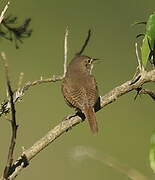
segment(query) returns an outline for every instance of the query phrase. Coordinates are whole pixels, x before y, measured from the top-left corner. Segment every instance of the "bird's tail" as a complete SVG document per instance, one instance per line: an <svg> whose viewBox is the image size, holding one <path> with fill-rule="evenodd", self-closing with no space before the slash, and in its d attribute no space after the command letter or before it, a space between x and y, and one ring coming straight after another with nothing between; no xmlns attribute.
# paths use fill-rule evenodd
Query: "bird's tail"
<svg viewBox="0 0 155 180"><path fill-rule="evenodd" d="M94 109L92 107L89 107L85 108L85 109L84 113L86 117L88 120L90 127L91 130L93 134L97 133L98 131L98 126L95 114Z"/></svg>

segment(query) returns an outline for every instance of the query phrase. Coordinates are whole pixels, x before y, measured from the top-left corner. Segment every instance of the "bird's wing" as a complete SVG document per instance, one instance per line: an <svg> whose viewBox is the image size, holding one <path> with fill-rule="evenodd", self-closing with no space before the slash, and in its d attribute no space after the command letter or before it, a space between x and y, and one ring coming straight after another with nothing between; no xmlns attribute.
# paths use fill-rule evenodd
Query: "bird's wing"
<svg viewBox="0 0 155 180"><path fill-rule="evenodd" d="M88 102L89 106L94 106L99 96L98 90L97 83L94 77L92 75L91 77L91 81L87 84L86 88L88 89L86 89Z"/></svg>
<svg viewBox="0 0 155 180"><path fill-rule="evenodd" d="M73 88L69 83L66 85L67 84L63 85L62 83L62 89L64 97L68 104L73 107L82 110L85 104L88 104L88 98L87 100L86 89L85 91L84 87L80 87L76 86L76 85L75 83Z"/></svg>

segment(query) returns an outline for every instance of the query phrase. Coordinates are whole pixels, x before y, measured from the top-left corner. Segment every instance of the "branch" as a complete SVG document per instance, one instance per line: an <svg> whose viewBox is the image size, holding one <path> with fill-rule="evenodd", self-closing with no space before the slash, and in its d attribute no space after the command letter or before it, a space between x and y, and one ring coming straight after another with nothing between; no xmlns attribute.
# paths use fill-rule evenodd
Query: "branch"
<svg viewBox="0 0 155 180"><path fill-rule="evenodd" d="M2 58L4 62L5 72L7 87L8 92L9 94L10 100L9 100L11 111L11 121L12 133L11 140L9 148L8 157L6 166L4 170L3 177L4 179L8 179L10 168L12 165L13 159L13 155L16 142L17 129L18 127L16 123L16 116L15 105L13 99L13 93L10 82L8 69L8 65L6 57L4 53L1 53Z"/></svg>
<svg viewBox="0 0 155 180"><path fill-rule="evenodd" d="M81 122L83 122L81 117L77 115L72 115L67 118L67 120L61 122L47 133L44 137L39 140L31 147L22 153L22 154L18 159L12 166L12 174L10 174L9 179L10 180L16 179L15 178L23 168L27 166L30 161L41 151L54 141L65 132L69 130L74 126L80 123ZM133 90L135 90L139 87L141 87L144 83L151 82L155 82L155 69L153 70L148 72L144 71L139 75L140 77L134 84L132 80L130 80L115 88L105 95L100 98L100 106L96 107L96 111L98 111L107 105L113 102L119 98L121 96Z"/></svg>
<svg viewBox="0 0 155 180"><path fill-rule="evenodd" d="M55 82L57 81L61 81L63 78L63 76L55 76L55 74L52 78L44 79L43 80L41 76L41 79L31 82L30 81L26 83L25 84L24 86L18 89L14 92L13 99L14 103L15 103L21 100L27 90L31 87L45 83ZM10 110L10 104L8 100L5 100L5 101L1 103L0 110L0 118L3 114L7 114Z"/></svg>
<svg viewBox="0 0 155 180"><path fill-rule="evenodd" d="M101 107L105 106L111 103L116 100L121 96L133 90L135 90L139 87L140 87L144 84L150 82L155 82L155 69L148 72L144 71L140 74L136 76L139 77L140 77L138 81L136 81L133 85L133 81L131 80L128 81L122 84L122 85L115 88L104 96L102 97L101 98Z"/></svg>
<svg viewBox="0 0 155 180"><path fill-rule="evenodd" d="M0 25L1 23L2 22L4 18L4 14L5 14L10 4L10 2L8 1L3 10L1 13L0 18Z"/></svg>

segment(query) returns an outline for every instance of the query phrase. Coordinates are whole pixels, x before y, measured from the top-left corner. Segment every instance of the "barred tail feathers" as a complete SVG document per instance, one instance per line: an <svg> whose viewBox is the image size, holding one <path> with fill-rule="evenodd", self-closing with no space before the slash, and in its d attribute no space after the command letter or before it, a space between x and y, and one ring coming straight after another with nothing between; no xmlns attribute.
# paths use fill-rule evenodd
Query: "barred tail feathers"
<svg viewBox="0 0 155 180"><path fill-rule="evenodd" d="M93 134L96 134L98 131L98 126L95 114L94 109L92 107L89 107L85 108L85 109L84 113L89 123L90 127L91 130Z"/></svg>

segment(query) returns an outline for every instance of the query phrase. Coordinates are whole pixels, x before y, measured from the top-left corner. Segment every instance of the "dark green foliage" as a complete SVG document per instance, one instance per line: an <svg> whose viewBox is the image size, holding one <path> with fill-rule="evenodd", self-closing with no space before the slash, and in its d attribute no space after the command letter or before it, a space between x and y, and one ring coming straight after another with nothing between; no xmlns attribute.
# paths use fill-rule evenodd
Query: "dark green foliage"
<svg viewBox="0 0 155 180"><path fill-rule="evenodd" d="M146 30L145 34L141 48L142 62L143 66L145 67L147 63L147 62L149 59L151 63L155 65L155 13L154 13L150 15L146 24Z"/></svg>
<svg viewBox="0 0 155 180"><path fill-rule="evenodd" d="M32 29L29 29L30 21L31 23L31 18L25 19L23 23L21 25L17 25L17 23L18 17L14 16L11 16L11 15L7 17L3 19L3 20L0 26L0 37L1 37L7 40L11 41L15 43L15 47L18 48L19 48L19 43L23 43L23 39L26 38L30 37L32 33Z"/></svg>

